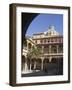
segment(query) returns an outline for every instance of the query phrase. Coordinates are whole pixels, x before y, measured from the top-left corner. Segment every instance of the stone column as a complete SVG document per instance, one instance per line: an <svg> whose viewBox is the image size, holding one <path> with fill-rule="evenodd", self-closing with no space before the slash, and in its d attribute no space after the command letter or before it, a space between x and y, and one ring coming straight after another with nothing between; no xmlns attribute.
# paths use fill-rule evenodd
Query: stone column
<svg viewBox="0 0 72 90"><path fill-rule="evenodd" d="M44 53L44 46L42 46L42 53Z"/></svg>
<svg viewBox="0 0 72 90"><path fill-rule="evenodd" d="M34 63L34 69L36 69L36 60Z"/></svg>
<svg viewBox="0 0 72 90"><path fill-rule="evenodd" d="M31 70L31 58L30 60L30 72Z"/></svg>
<svg viewBox="0 0 72 90"><path fill-rule="evenodd" d="M51 62L52 58L51 56L49 59L49 62Z"/></svg>
<svg viewBox="0 0 72 90"><path fill-rule="evenodd" d="M43 70L43 60L42 58L41 70Z"/></svg>
<svg viewBox="0 0 72 90"><path fill-rule="evenodd" d="M57 53L59 53L59 49L58 51L59 46L57 44Z"/></svg>
<svg viewBox="0 0 72 90"><path fill-rule="evenodd" d="M25 71L29 70L28 69L27 65L27 61L25 61Z"/></svg>
<svg viewBox="0 0 72 90"><path fill-rule="evenodd" d="M27 52L28 50L28 41L27 43Z"/></svg>
<svg viewBox="0 0 72 90"><path fill-rule="evenodd" d="M49 55L51 52L51 44L49 47Z"/></svg>

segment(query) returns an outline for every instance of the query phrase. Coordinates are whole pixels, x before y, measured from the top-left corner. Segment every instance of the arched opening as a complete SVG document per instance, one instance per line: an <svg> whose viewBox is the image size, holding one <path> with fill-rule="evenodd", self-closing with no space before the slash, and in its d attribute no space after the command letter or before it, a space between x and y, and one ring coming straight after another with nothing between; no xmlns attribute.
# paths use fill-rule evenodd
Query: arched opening
<svg viewBox="0 0 72 90"><path fill-rule="evenodd" d="M22 68L21 66L22 72L25 68L25 56L24 55L22 57L21 64Z"/></svg>
<svg viewBox="0 0 72 90"><path fill-rule="evenodd" d="M49 60L48 58L45 58L43 62L43 70L47 72Z"/></svg>
<svg viewBox="0 0 72 90"><path fill-rule="evenodd" d="M30 69L30 60L31 59L27 58L27 65L29 71Z"/></svg>
<svg viewBox="0 0 72 90"><path fill-rule="evenodd" d="M36 70L41 70L41 65L42 61L39 57L36 61Z"/></svg>
<svg viewBox="0 0 72 90"><path fill-rule="evenodd" d="M59 72L60 75L63 75L63 58L61 58L63 57L59 58L58 62Z"/></svg>
<svg viewBox="0 0 72 90"><path fill-rule="evenodd" d="M58 58L52 58L51 63L51 69L52 67L53 71L57 72L55 71L58 71L58 60L59 62Z"/></svg>
<svg viewBox="0 0 72 90"><path fill-rule="evenodd" d="M51 45L51 53L57 53L57 46L53 45L52 47Z"/></svg>
<svg viewBox="0 0 72 90"><path fill-rule="evenodd" d="M51 63L57 63L57 58L52 58Z"/></svg>
<svg viewBox="0 0 72 90"><path fill-rule="evenodd" d="M24 38L26 34L28 28L30 24L35 18L36 17L40 14L38 13L22 13L22 43L23 45Z"/></svg>
<svg viewBox="0 0 72 90"><path fill-rule="evenodd" d="M56 75L62 75L63 73L63 58L52 58L51 63L51 65L52 73Z"/></svg>
<svg viewBox="0 0 72 90"><path fill-rule="evenodd" d="M63 53L63 45L59 45L58 50L59 53Z"/></svg>
<svg viewBox="0 0 72 90"><path fill-rule="evenodd" d="M28 49L31 49L32 46L31 43L28 43Z"/></svg>
<svg viewBox="0 0 72 90"><path fill-rule="evenodd" d="M32 58L34 59L31 59L31 70L35 70L36 66L36 58Z"/></svg>
<svg viewBox="0 0 72 90"><path fill-rule="evenodd" d="M26 50L27 50L27 40L25 39L23 43L23 49Z"/></svg>
<svg viewBox="0 0 72 90"><path fill-rule="evenodd" d="M44 46L44 53L47 53L45 54L49 53L49 46Z"/></svg>

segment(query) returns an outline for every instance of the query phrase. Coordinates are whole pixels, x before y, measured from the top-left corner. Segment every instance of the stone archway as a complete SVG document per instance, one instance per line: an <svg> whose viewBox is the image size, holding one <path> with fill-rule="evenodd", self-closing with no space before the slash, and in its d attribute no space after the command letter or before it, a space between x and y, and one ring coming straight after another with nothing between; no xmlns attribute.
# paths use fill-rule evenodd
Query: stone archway
<svg viewBox="0 0 72 90"><path fill-rule="evenodd" d="M59 45L58 47L58 51L59 53L63 53L63 45Z"/></svg>
<svg viewBox="0 0 72 90"><path fill-rule="evenodd" d="M57 58L52 58L51 61L51 63L57 63Z"/></svg>
<svg viewBox="0 0 72 90"><path fill-rule="evenodd" d="M24 55L22 56L21 65L22 67L21 68L22 72L25 68L25 56Z"/></svg>
<svg viewBox="0 0 72 90"><path fill-rule="evenodd" d="M31 49L32 46L31 43L28 43L28 49Z"/></svg>
<svg viewBox="0 0 72 90"><path fill-rule="evenodd" d="M36 66L36 58L31 58L33 59L29 60L29 70L32 70L30 71L35 70Z"/></svg>
<svg viewBox="0 0 72 90"><path fill-rule="evenodd" d="M45 54L49 53L49 46L44 46L44 53L47 53Z"/></svg>
<svg viewBox="0 0 72 90"><path fill-rule="evenodd" d="M57 46L56 45L52 45L51 48L51 53L57 53Z"/></svg>
<svg viewBox="0 0 72 90"><path fill-rule="evenodd" d="M30 59L26 58L23 54L21 64L21 67L22 65L21 70L26 72L29 70L30 70Z"/></svg>
<svg viewBox="0 0 72 90"><path fill-rule="evenodd" d="M60 59L59 57L58 63L59 73L57 74L63 75L63 57L61 57Z"/></svg>
<svg viewBox="0 0 72 90"><path fill-rule="evenodd" d="M27 58L27 65L29 71L30 69L30 60L31 59Z"/></svg>
<svg viewBox="0 0 72 90"><path fill-rule="evenodd" d="M52 67L51 65L52 69L56 69L57 72L58 70L58 60L59 62L58 58L52 58L51 63Z"/></svg>
<svg viewBox="0 0 72 90"><path fill-rule="evenodd" d="M62 58L52 58L51 63L51 69L53 74L58 75L62 75L63 73L63 62Z"/></svg>
<svg viewBox="0 0 72 90"><path fill-rule="evenodd" d="M39 57L36 61L36 70L41 70L41 67L42 61Z"/></svg>
<svg viewBox="0 0 72 90"><path fill-rule="evenodd" d="M49 59L47 58L45 58L43 62L43 70L46 71L47 71L48 67Z"/></svg>

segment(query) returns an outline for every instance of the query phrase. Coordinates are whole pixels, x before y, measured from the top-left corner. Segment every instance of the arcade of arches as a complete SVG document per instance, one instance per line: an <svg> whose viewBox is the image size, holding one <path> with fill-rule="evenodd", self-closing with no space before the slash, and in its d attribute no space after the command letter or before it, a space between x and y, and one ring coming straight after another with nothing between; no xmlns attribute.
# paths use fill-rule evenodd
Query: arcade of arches
<svg viewBox="0 0 72 90"><path fill-rule="evenodd" d="M34 58L30 60L31 59L26 59L25 56L22 56L22 70L26 71L29 70L30 71L35 70L33 71L40 70L44 70L50 68L50 66L56 65L56 69L58 65L58 69L59 67L62 68L63 64L62 66L63 62L63 58L62 57L50 58L37 58L39 59Z"/></svg>

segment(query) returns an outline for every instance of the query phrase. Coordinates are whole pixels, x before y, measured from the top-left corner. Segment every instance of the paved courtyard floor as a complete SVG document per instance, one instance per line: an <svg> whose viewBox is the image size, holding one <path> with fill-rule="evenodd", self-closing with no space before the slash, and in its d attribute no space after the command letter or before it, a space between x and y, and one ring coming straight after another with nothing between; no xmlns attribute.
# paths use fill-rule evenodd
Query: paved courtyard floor
<svg viewBox="0 0 72 90"><path fill-rule="evenodd" d="M34 71L31 73L26 73L21 75L22 77L26 77L37 76L50 76L57 75L61 75L63 74L55 70L50 71L52 70L48 71L44 71L43 70L39 71L36 71L38 72Z"/></svg>

